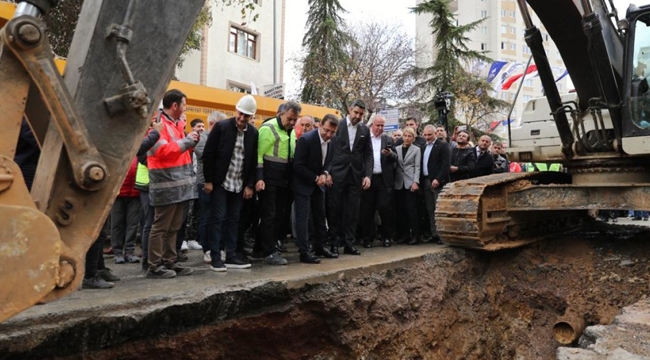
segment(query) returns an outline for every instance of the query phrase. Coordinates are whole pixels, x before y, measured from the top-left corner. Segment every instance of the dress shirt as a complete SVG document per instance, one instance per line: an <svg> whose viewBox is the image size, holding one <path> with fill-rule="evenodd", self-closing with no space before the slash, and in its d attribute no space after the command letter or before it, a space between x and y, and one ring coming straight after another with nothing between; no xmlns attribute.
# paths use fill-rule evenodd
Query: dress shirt
<svg viewBox="0 0 650 360"><path fill-rule="evenodd" d="M476 148L476 158L478 159L484 152L480 150L480 149L477 145Z"/></svg>
<svg viewBox="0 0 650 360"><path fill-rule="evenodd" d="M382 174L381 159L381 150L382 152L381 145L382 141L381 140L381 135L376 137L372 134L371 135L371 139L373 151L373 161L374 159L373 168L373 174Z"/></svg>
<svg viewBox="0 0 650 360"><path fill-rule="evenodd" d="M323 139L319 130L320 129L316 129L314 130L318 131L321 147L322 155L322 165L324 165L326 159L328 147L329 140L327 141L323 140Z"/></svg>
<svg viewBox="0 0 650 360"><path fill-rule="evenodd" d="M350 151L354 150L353 149L354 141L355 140L359 122L355 125L354 126L348 116L347 121L347 127L349 138Z"/></svg>
<svg viewBox="0 0 650 360"><path fill-rule="evenodd" d="M433 141L425 145L425 150L423 156L423 160L422 173L424 177L428 177L429 176L428 171L428 166L427 166L431 152L436 140Z"/></svg>

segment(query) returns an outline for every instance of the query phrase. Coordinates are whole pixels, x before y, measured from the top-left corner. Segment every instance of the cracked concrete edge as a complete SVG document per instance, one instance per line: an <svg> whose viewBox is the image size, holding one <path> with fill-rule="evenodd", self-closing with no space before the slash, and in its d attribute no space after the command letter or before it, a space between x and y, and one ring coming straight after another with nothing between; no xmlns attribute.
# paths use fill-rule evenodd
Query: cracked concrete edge
<svg viewBox="0 0 650 360"><path fill-rule="evenodd" d="M301 289L346 279L348 280L379 272L408 267L422 262L428 266L443 266L447 263L455 263L462 260L465 249L447 249L443 251L435 251L422 255L374 263L289 279L264 279L226 287L200 289L120 303L113 306L101 306L70 310L60 314L44 314L34 317L16 320L9 326L0 326L0 360L21 359L28 357L63 356L101 349L137 339L176 333L208 325L213 325L225 320L255 315L264 312L281 311ZM164 318L163 325L156 324ZM75 343L69 339L79 339Z"/></svg>

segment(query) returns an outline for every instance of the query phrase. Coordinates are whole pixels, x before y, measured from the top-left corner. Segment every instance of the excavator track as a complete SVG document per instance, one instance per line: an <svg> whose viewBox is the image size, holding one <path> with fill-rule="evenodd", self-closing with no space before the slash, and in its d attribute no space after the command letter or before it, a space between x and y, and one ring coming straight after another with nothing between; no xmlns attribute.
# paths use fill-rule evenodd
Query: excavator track
<svg viewBox="0 0 650 360"><path fill-rule="evenodd" d="M450 245L489 251L518 247L547 238L579 230L589 218L587 211L579 210L541 211L533 209L529 210L519 208L515 211L509 211L508 202L508 195L538 185L565 184L570 180L566 174L553 172L534 172L529 173L510 173L498 174L454 182L444 187L437 200L435 216L437 231L443 242Z"/></svg>

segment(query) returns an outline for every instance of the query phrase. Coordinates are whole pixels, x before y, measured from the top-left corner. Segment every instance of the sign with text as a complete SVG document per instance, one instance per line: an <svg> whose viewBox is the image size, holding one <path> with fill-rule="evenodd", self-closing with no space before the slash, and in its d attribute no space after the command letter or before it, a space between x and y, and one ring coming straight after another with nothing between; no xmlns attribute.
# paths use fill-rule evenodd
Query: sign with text
<svg viewBox="0 0 650 360"><path fill-rule="evenodd" d="M284 99L284 84L273 84L271 85L267 85L263 87L263 96L273 98L280 99Z"/></svg>
<svg viewBox="0 0 650 360"><path fill-rule="evenodd" d="M386 119L385 127L384 128L384 132L399 130L399 108L388 108L390 109L379 110L379 114L383 115Z"/></svg>

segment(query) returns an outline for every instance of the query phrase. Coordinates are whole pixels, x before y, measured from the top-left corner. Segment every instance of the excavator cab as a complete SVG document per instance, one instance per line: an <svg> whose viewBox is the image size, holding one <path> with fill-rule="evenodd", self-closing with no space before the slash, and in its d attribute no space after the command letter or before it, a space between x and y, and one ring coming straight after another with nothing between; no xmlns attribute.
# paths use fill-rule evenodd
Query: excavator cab
<svg viewBox="0 0 650 360"><path fill-rule="evenodd" d="M629 120L624 128L624 151L629 154L650 154L650 146L643 145L650 140L650 87L648 81L650 74L650 7L639 8L632 5L628 10L626 18L623 23L626 32L627 44L626 73L629 77L629 85L626 89L626 103L624 107L624 116Z"/></svg>

